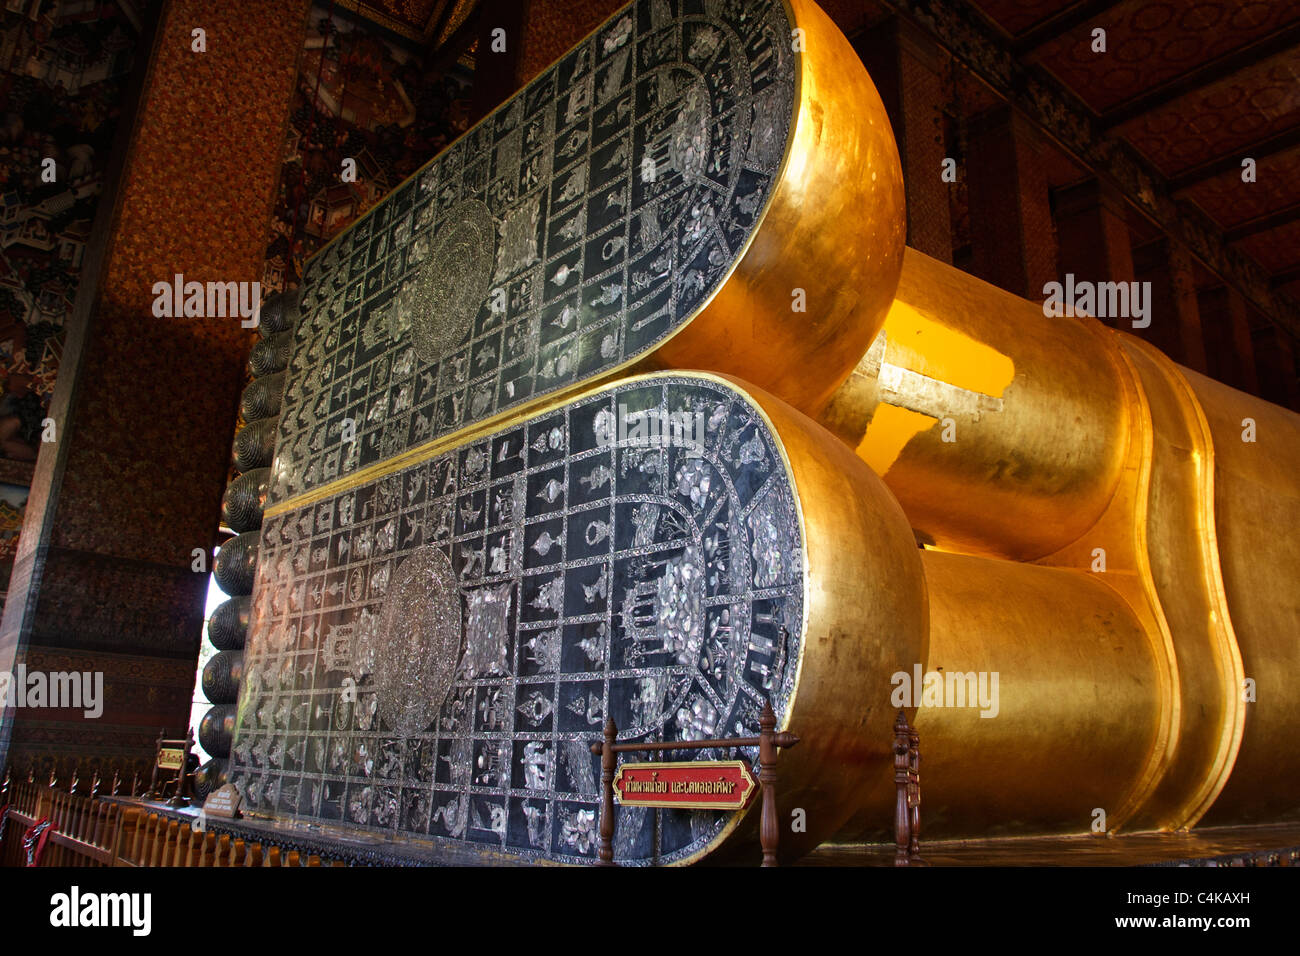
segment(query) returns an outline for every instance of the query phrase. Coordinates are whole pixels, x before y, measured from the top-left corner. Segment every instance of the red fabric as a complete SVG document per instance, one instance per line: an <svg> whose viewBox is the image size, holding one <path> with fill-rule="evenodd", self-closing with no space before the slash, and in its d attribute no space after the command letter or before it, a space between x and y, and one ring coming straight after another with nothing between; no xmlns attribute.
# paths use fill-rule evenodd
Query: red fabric
<svg viewBox="0 0 1300 956"><path fill-rule="evenodd" d="M25 833L23 839L23 848L26 861L25 867L38 867L40 857L50 834L54 829L54 823L47 818L43 818L35 823Z"/></svg>

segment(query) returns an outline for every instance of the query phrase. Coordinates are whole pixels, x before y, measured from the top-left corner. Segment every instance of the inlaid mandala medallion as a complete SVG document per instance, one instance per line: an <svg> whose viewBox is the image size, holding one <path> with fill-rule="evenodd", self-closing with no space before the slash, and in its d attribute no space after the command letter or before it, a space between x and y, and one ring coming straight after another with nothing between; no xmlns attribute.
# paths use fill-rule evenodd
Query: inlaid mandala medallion
<svg viewBox="0 0 1300 956"><path fill-rule="evenodd" d="M386 725L399 735L408 738L428 728L445 700L459 656L461 629L458 584L446 555L435 547L422 547L399 561L377 619L373 673L379 713Z"/></svg>
<svg viewBox="0 0 1300 956"><path fill-rule="evenodd" d="M490 286L494 264L496 224L488 207L483 202L468 200L454 208L436 239L432 254L398 295L396 308L408 313L412 341L416 354L422 361L433 362L463 342L471 331L474 319L484 305Z"/></svg>

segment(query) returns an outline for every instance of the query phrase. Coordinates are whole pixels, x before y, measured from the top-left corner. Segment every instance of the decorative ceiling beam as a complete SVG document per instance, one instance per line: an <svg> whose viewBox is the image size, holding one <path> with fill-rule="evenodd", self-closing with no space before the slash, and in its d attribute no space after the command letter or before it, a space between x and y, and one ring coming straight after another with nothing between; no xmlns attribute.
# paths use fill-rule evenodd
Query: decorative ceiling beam
<svg viewBox="0 0 1300 956"><path fill-rule="evenodd" d="M1300 203L1296 203L1244 222L1227 230L1224 234L1225 241L1232 243L1238 242L1245 238L1283 226L1300 219Z"/></svg>
<svg viewBox="0 0 1300 956"><path fill-rule="evenodd" d="M1300 44L1300 20L1289 26L1229 52L1155 86L1148 90L1105 111L1100 118L1103 129L1109 129L1166 105L1196 90L1210 85Z"/></svg>
<svg viewBox="0 0 1300 956"><path fill-rule="evenodd" d="M1012 41L1012 51L1017 55L1026 55L1055 40L1119 4L1115 0L1082 0L1034 24L1023 32L1015 36Z"/></svg>
<svg viewBox="0 0 1300 956"><path fill-rule="evenodd" d="M456 7L456 0L443 0L442 8L438 12L429 34L431 44L436 48L439 40L451 19Z"/></svg>
<svg viewBox="0 0 1300 956"><path fill-rule="evenodd" d="M1300 282L1300 264L1298 264L1276 274L1271 278L1270 283L1274 289L1279 289L1294 282Z"/></svg>
<svg viewBox="0 0 1300 956"><path fill-rule="evenodd" d="M1185 245L1205 266L1235 288L1256 307L1300 342L1300 307L1295 300L1270 288L1269 273L1254 259L1228 245L1219 226L1192 203L1176 200L1166 178L1141 154L1124 140L1105 135L1093 112L1053 76L1039 66L1027 65L1014 56L993 28L968 3L957 0L879 0L920 27L995 92L1031 118L1050 139L1083 166L1113 182L1133 206L1168 235Z"/></svg>
<svg viewBox="0 0 1300 956"><path fill-rule="evenodd" d="M1259 161L1300 145L1300 124L1269 137L1198 164L1177 174L1170 179L1170 188L1176 193L1230 171L1241 172L1243 159L1248 157Z"/></svg>
<svg viewBox="0 0 1300 956"><path fill-rule="evenodd" d="M476 6L464 21L435 52L426 70L430 74L442 74L452 67L459 58L473 43L478 38L479 24L482 8L481 4Z"/></svg>

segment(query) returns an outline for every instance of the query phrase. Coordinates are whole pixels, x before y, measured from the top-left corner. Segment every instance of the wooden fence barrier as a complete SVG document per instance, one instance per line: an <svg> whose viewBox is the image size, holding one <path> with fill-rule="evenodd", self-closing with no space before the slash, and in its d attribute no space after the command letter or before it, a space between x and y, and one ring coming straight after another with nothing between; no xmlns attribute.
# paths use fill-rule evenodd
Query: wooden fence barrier
<svg viewBox="0 0 1300 956"><path fill-rule="evenodd" d="M296 867L347 866L344 861L303 854L297 850L283 851L279 848L198 829L148 808L62 791L29 780L13 784L6 778L0 793L0 811L7 806L6 819L0 843L0 867L25 866L22 838L25 831L44 818L54 825L37 865L44 867Z"/></svg>
<svg viewBox="0 0 1300 956"><path fill-rule="evenodd" d="M196 830L189 825L140 808L129 808L126 827L129 838L123 844L130 847L113 865L141 867L146 866L203 867L296 867L345 866L344 861L324 859L314 854L304 859L298 850L283 851L274 845L267 846L228 835Z"/></svg>
<svg viewBox="0 0 1300 956"><path fill-rule="evenodd" d="M3 844L0 848L0 866L22 866L26 863L22 846L23 833L41 820L49 820L52 826L38 865L58 867L110 866L120 844L124 820L124 808L120 805L28 783L19 783L13 787L6 815Z"/></svg>
<svg viewBox="0 0 1300 956"><path fill-rule="evenodd" d="M92 776L90 796L74 792L81 773L73 772L72 792L57 790L54 770L45 786L36 782L30 769L26 781L13 782L8 771L0 782L0 810L4 815L0 837L0 867L26 866L23 833L43 819L53 825L37 865L55 867L290 867L347 866L343 860L328 860L312 853L304 860L301 852L203 831L144 806L98 798L99 774ZM761 839L765 866L775 865L778 833L775 815L776 751L799 743L793 734L774 732L776 721L769 704L763 711L760 737L686 742L615 744L616 728L609 721L602 741L592 745L592 752L602 756L602 798L599 862L613 864L614 804L612 785L618 752L760 746ZM926 865L919 855L920 817L919 736L900 710L894 728L896 866ZM119 778L114 774L113 794L118 790Z"/></svg>

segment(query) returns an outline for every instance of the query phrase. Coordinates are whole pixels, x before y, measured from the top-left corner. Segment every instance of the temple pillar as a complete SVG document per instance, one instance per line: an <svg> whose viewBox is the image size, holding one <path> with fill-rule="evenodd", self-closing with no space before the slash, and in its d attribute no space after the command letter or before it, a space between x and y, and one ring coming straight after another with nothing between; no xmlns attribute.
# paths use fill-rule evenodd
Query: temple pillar
<svg viewBox="0 0 1300 956"><path fill-rule="evenodd" d="M1294 339L1276 325L1268 324L1252 331L1252 343L1257 375L1261 396L1270 401L1300 412L1300 379L1298 381Z"/></svg>
<svg viewBox="0 0 1300 956"><path fill-rule="evenodd" d="M1198 296L1198 306L1201 317L1207 357L1207 371L1212 378L1251 394L1259 394L1259 381L1256 373L1253 342L1245 298L1238 292L1227 285L1201 290Z"/></svg>
<svg viewBox="0 0 1300 956"><path fill-rule="evenodd" d="M1042 302L1044 285L1056 279L1057 251L1052 219L1049 189L1040 155L1045 146L1027 119L1004 104L970 120L967 168L972 244L972 273L1014 294Z"/></svg>
<svg viewBox="0 0 1300 956"><path fill-rule="evenodd" d="M917 28L894 17L862 34L855 47L884 102L899 150L907 199L907 245L946 263L952 264L952 237L949 193L952 185L942 179L943 162L946 157L943 109L946 97L942 75L943 55L934 42Z"/></svg>
<svg viewBox="0 0 1300 956"><path fill-rule="evenodd" d="M1132 252L1123 199L1117 190L1091 177L1080 183L1059 189L1055 194L1055 222L1057 235L1060 275L1073 271L1077 279L1095 281L1134 281L1134 268Z"/></svg>
<svg viewBox="0 0 1300 956"><path fill-rule="evenodd" d="M1151 323L1145 338L1178 363L1203 373L1207 370L1206 350L1194 280L1192 258L1185 246L1167 238L1162 238L1137 248L1133 253L1134 269L1137 280L1151 283Z"/></svg>
<svg viewBox="0 0 1300 956"><path fill-rule="evenodd" d="M519 76L526 36L525 25L530 4L521 0L481 0L477 60L477 67L474 72L471 118L471 123L476 123L519 90L522 85Z"/></svg>
<svg viewBox="0 0 1300 956"><path fill-rule="evenodd" d="M283 136L309 9L305 0L259 0L219 6L199 0L171 0L163 6L150 43L144 43L134 104L119 126L116 152L77 297L51 411L57 440L44 445L38 460L0 634L0 669L103 673L103 713L93 720L78 709L7 709L0 727L0 761L22 769L31 757L53 758L64 774L75 760L127 768L150 763L160 728L182 732L188 720L209 575L193 570L195 548L209 562L215 541L245 358L255 332L232 317L155 318L154 284L181 274L188 283L260 281L272 200L280 176Z"/></svg>

